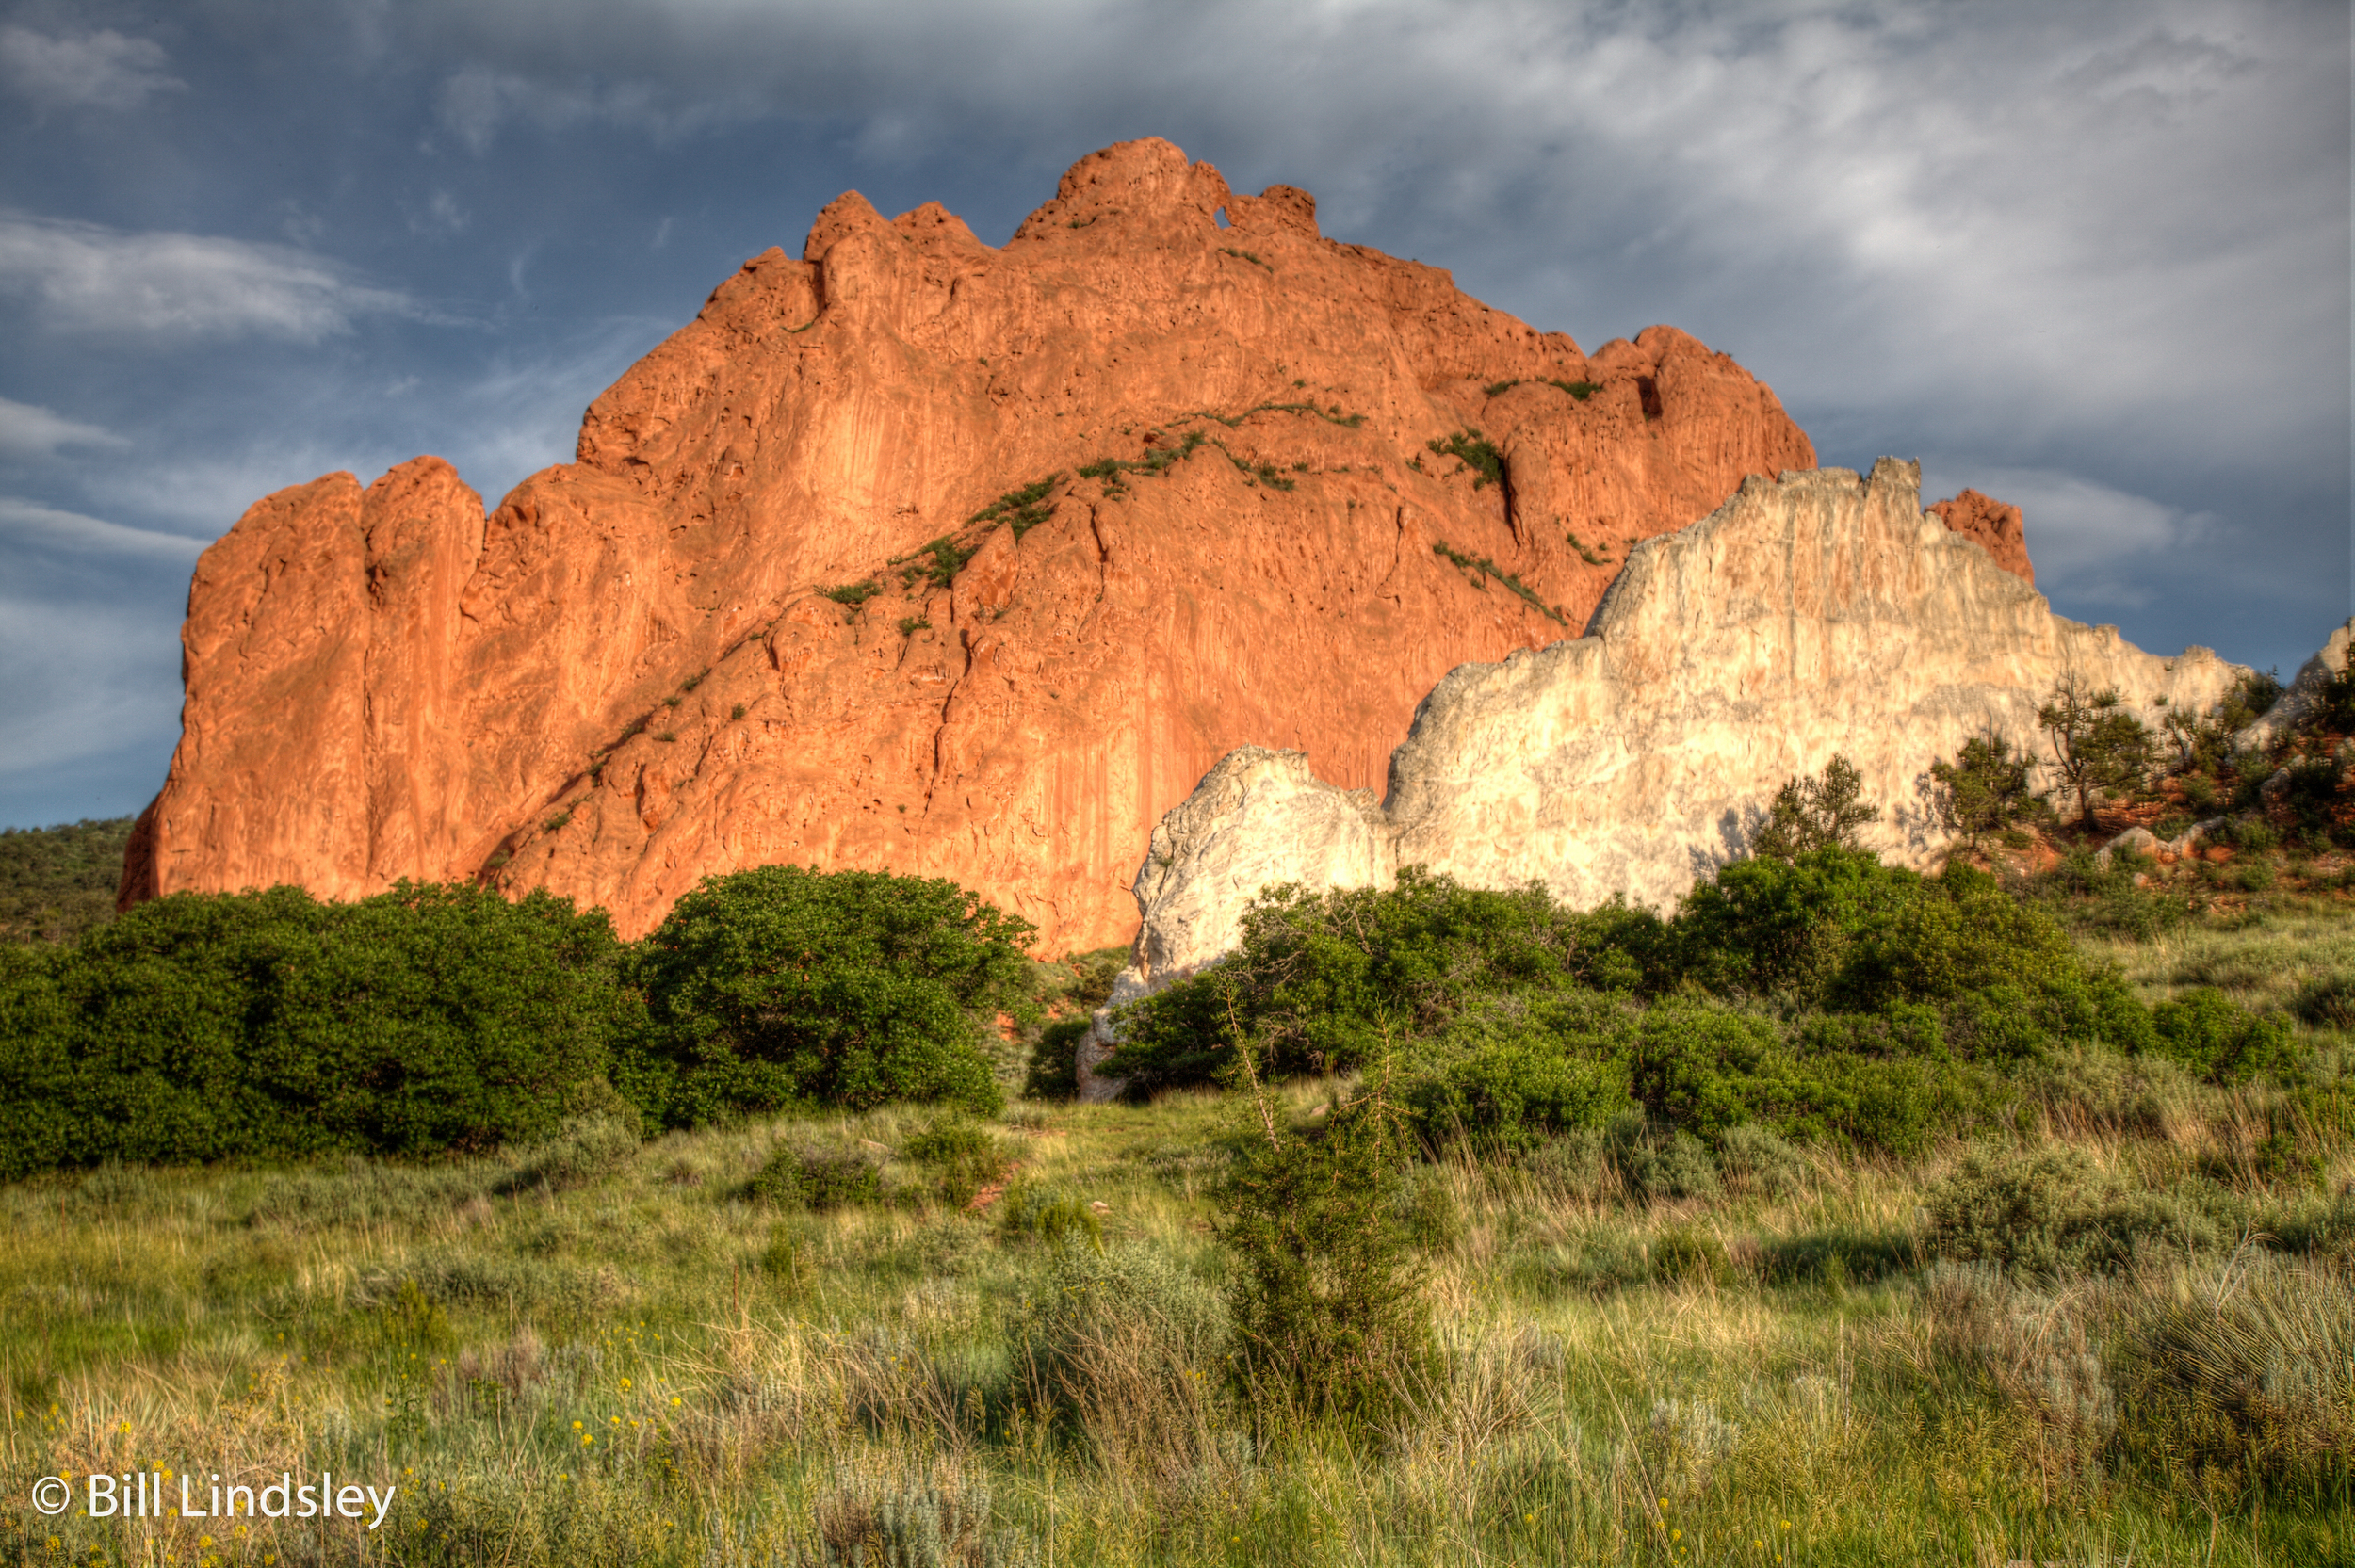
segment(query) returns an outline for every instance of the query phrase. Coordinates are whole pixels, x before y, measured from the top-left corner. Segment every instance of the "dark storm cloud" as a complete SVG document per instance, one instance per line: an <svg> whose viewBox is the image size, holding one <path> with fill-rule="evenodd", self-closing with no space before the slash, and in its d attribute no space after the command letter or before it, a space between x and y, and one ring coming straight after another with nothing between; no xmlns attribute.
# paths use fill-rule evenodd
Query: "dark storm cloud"
<svg viewBox="0 0 2355 1568"><path fill-rule="evenodd" d="M797 241L819 203L854 185L890 211L937 197L1000 240L1074 157L1115 138L1165 135L1249 189L1278 180L1315 190L1325 232L1451 267L1473 294L1592 347L1657 320L1683 326L1771 381L1831 463L1919 454L1938 493L1971 484L2023 505L2042 586L2059 607L2165 650L2201 639L2247 661L2293 665L2348 607L2348 29L2344 6L2222 4L1633 6L1606 4L778 5L767 0L356 0L343 7L217 0L173 9L113 0L103 10L0 12L0 86L28 139L0 193L0 558L21 592L0 605L0 660L50 659L55 700L0 710L0 819L74 816L92 778L113 779L87 809L127 810L153 788L172 736L136 694L177 695L166 637L186 575L143 539L216 532L261 493L340 466L372 477L415 450L440 450L492 494L568 451L580 407L751 250ZM48 604L117 639L54 637Z"/></svg>
<svg viewBox="0 0 2355 1568"><path fill-rule="evenodd" d="M2344 18L2328 8L2167 6L1641 8L1503 5L1034 8L1013 15L916 7L879 19L855 8L593 3L430 6L405 14L416 48L464 59L443 76L442 124L470 148L599 119L661 137L706 117L843 118L864 156L885 164L973 135L1042 165L1098 140L1156 129L1244 174L1313 186L1329 229L1452 264L1467 285L1508 309L1593 340L1668 318L1739 354L1774 381L1836 461L1916 452L1957 485L1999 473L2021 493L2049 587L2093 614L2183 604L2143 620L2158 637L2247 640L2267 618L2293 622L2262 654L2275 661L2347 604L2342 495L2347 478L2347 57ZM2327 558L2279 605L2261 579L2221 618L2164 580L2201 546L2235 558Z"/></svg>

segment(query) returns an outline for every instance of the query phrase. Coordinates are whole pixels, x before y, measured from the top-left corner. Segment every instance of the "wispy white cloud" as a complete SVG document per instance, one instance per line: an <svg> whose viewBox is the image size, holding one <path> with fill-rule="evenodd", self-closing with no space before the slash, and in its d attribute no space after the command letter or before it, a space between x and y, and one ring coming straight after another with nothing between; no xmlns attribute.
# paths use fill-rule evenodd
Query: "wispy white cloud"
<svg viewBox="0 0 2355 1568"><path fill-rule="evenodd" d="M476 155L486 154L507 123L519 121L545 133L560 133L592 122L612 124L647 133L663 141L762 116L764 106L741 94L712 96L676 94L658 83L628 79L616 82L550 79L470 63L448 73L439 94L438 120Z"/></svg>
<svg viewBox="0 0 2355 1568"><path fill-rule="evenodd" d="M128 233L93 225L0 211L0 293L28 300L44 329L91 337L162 345L262 337L306 344L350 331L355 318L372 315L426 315L407 294L361 282L334 263L288 247L176 233Z"/></svg>
<svg viewBox="0 0 2355 1568"><path fill-rule="evenodd" d="M1966 475L1963 482L2021 508L2028 549L2041 590L2087 606L2135 608L2149 605L2154 597L2153 568L2167 558L2211 540L2221 526L2217 517L2055 469L1938 463L1936 468ZM1929 487L1941 494L1950 487L1941 484Z"/></svg>
<svg viewBox="0 0 2355 1568"><path fill-rule="evenodd" d="M423 206L409 208L408 225L412 234L437 238L447 238L463 234L471 225L472 217L447 190L436 190Z"/></svg>
<svg viewBox="0 0 2355 1568"><path fill-rule="evenodd" d="M87 552L130 553L194 560L210 540L133 527L15 498L0 496L0 537L11 537L19 542Z"/></svg>
<svg viewBox="0 0 2355 1568"><path fill-rule="evenodd" d="M0 78L10 94L42 111L80 107L122 111L136 110L157 93L186 90L186 84L168 73L166 51L151 40L129 37L110 29L76 34L53 35L13 24L0 26Z"/></svg>
<svg viewBox="0 0 2355 1568"><path fill-rule="evenodd" d="M88 448L122 448L131 445L125 439L104 428L60 416L48 409L0 397L0 458L24 459L50 456L67 445Z"/></svg>

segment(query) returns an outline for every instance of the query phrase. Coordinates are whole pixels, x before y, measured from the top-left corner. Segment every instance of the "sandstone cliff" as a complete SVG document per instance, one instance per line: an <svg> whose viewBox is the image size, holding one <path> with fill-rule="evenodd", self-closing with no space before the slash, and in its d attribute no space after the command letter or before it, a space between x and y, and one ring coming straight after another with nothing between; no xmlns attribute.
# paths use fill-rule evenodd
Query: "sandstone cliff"
<svg viewBox="0 0 2355 1568"><path fill-rule="evenodd" d="M1398 865L1421 865L1480 886L1515 886L1535 878L1570 905L1586 908L1619 895L1662 910L1745 848L1779 784L1844 753L1885 815L1864 838L1889 860L1920 865L1936 858L1946 842L1929 812L1927 765L1989 729L2046 753L2036 708L2063 671L2120 691L2141 716L2216 704L2243 671L2197 647L2170 660L2136 651L2112 628L2069 622L1979 544L1921 509L1916 465L1885 458L1867 478L1839 468L1751 480L1708 519L1637 545L1580 639L1454 669L1419 704L1411 732L1391 758L1383 804L1316 777L1310 757L1253 748L1229 754L1157 829L1134 883L1144 926L1113 997L1114 1007L1222 956L1235 941L1244 905L1265 884L1387 885ZM1109 1046L1108 1020L1102 1014L1082 1063L1093 1070Z"/></svg>
<svg viewBox="0 0 2355 1568"><path fill-rule="evenodd" d="M485 878L606 905L635 934L706 874L776 861L952 876L1038 923L1046 950L1126 941L1135 926L1128 873L1153 823L1226 752L1248 743L1302 750L1325 779L1373 786L1422 693L1448 670L1570 636L1639 542L1709 513L1746 477L1812 464L1811 447L1767 389L1728 358L1666 327L1588 352L1468 299L1444 271L1320 236L1311 197L1284 186L1246 197L1165 142L1143 140L1083 158L1002 250L934 204L886 220L853 193L820 214L800 256L758 255L587 411L575 462L533 475L491 513L440 460L421 457L367 486L336 474L262 500L198 563L185 637L185 735L126 866L123 898L291 881L343 898L410 878Z"/></svg>

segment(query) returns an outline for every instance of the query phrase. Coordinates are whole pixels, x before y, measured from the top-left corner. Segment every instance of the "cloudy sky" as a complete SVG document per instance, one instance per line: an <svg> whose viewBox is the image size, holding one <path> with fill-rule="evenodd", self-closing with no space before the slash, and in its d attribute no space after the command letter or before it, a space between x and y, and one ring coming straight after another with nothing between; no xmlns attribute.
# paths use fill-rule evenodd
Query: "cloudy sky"
<svg viewBox="0 0 2355 1568"><path fill-rule="evenodd" d="M998 244L1080 154L1119 138L1164 135L1248 190L1279 181L1315 191L1325 234L1448 267L1471 294L1590 348L1665 320L1732 354L1776 388L1829 464L1918 455L1938 495L1971 484L2024 506L2040 583L2059 609L2167 652L2195 641L2287 674L2350 609L2349 26L2346 3L1598 4L1416 0L851 5L826 0L0 0L0 825L135 813L159 785L178 727L177 629L194 555L259 495L341 468L367 479L421 450L446 455L489 498L571 452L580 410L750 253L799 242L823 202L856 187L889 214L938 198Z"/></svg>

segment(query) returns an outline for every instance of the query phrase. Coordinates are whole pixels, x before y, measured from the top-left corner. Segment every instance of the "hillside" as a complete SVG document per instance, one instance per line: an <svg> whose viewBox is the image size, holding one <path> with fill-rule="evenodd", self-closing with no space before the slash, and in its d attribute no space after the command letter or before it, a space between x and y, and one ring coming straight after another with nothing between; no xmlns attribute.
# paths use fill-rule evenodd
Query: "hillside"
<svg viewBox="0 0 2355 1568"><path fill-rule="evenodd" d="M68 941L110 918L133 822L127 817L29 829L0 829L0 942Z"/></svg>

